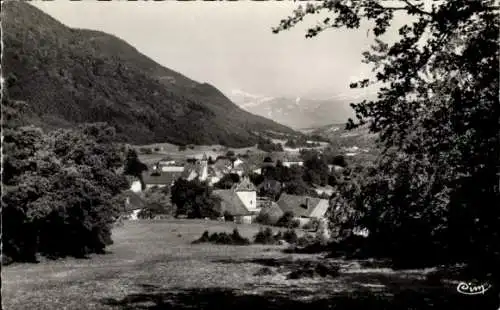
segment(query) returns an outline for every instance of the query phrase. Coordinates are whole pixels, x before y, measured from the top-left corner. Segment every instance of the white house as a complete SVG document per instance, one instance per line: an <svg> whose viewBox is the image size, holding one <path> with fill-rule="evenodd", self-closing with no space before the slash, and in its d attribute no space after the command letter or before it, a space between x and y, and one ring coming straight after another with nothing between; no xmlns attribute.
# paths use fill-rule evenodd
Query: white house
<svg viewBox="0 0 500 310"><path fill-rule="evenodd" d="M236 184L229 190L217 190L213 191L213 194L221 199L221 206L224 213L228 213L232 215L237 223L251 223L260 211L260 209L257 205L257 196L255 187L246 176L240 183Z"/></svg>
<svg viewBox="0 0 500 310"><path fill-rule="evenodd" d="M233 162L233 166L236 167L237 167L244 163L244 161L242 159L238 158Z"/></svg>
<svg viewBox="0 0 500 310"><path fill-rule="evenodd" d="M298 166L303 166L303 161L285 161L284 163L283 161L283 166L287 167Z"/></svg>
<svg viewBox="0 0 500 310"><path fill-rule="evenodd" d="M139 180L135 180L133 181L132 181L130 190L135 193L141 192L142 190L142 185L140 181Z"/></svg>
<svg viewBox="0 0 500 310"><path fill-rule="evenodd" d="M185 168L184 166L164 166L160 165L162 173L163 172L183 172Z"/></svg>

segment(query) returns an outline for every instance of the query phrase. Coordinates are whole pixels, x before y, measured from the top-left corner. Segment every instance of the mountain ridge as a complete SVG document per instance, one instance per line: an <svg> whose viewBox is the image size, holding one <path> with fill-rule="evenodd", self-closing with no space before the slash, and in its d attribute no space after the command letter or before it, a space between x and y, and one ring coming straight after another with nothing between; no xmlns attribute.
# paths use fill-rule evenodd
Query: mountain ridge
<svg viewBox="0 0 500 310"><path fill-rule="evenodd" d="M117 36L95 30L70 28L30 4L16 1L2 3L2 15L4 44L3 69L8 80L7 89L9 96L14 100L28 101L30 108L29 122L47 129L70 127L81 122L108 122L116 128L121 141L140 144L167 142L178 144L221 144L231 146L253 146L258 138L256 132L277 132L294 135L299 134L287 127L241 109L214 86L207 83L199 83L175 71L162 66Z"/></svg>
<svg viewBox="0 0 500 310"><path fill-rule="evenodd" d="M233 90L228 95L232 101L239 105L243 109L251 113L272 119L277 122L285 125L297 130L304 128L312 128L324 126L334 123L345 123L349 117L353 117L353 113L348 104L354 99L341 96L333 96L324 99L304 97L300 96L294 97L288 97L282 96L276 97L250 94L240 90Z"/></svg>

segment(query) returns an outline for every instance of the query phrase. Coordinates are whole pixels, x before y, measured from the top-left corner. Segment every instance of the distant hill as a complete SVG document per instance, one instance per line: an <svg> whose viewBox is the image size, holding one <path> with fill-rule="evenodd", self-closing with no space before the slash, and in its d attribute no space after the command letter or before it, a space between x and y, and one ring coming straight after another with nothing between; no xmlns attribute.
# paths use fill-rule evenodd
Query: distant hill
<svg viewBox="0 0 500 310"><path fill-rule="evenodd" d="M265 132L296 135L293 130L275 122L242 110L213 86L205 83L199 83L160 65L117 37L98 31L69 28L30 4L18 1L10 1L2 4L2 16L4 48L2 64L7 83L9 96L13 99L26 101L30 107L27 121L48 129L73 126L77 123L106 121L115 127L121 141L137 144L164 142L179 144L221 144L234 147L250 146L257 142L257 134Z"/></svg>
<svg viewBox="0 0 500 310"><path fill-rule="evenodd" d="M348 157L350 161L361 162L373 161L379 153L379 149L376 148L376 142L378 135L376 134L370 133L367 125L351 130L345 130L345 124L334 124L323 126L316 128L311 128L300 130L305 134L311 136L319 136L326 140L330 141L331 146L340 150L340 152Z"/></svg>
<svg viewBox="0 0 500 310"><path fill-rule="evenodd" d="M346 98L338 97L327 99L315 99L300 97L293 98L279 97L269 97L250 94L239 90L233 90L228 96L237 104L242 108L254 114L269 118L275 121L295 129L323 126L338 122L345 122L348 118L354 116L349 104L352 100Z"/></svg>

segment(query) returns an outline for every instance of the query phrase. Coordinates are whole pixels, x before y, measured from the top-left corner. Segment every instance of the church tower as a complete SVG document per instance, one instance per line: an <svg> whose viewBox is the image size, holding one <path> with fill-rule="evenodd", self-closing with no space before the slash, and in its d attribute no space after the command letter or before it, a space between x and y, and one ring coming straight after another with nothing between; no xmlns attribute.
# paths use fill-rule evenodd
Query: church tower
<svg viewBox="0 0 500 310"><path fill-rule="evenodd" d="M208 159L205 153L204 154L201 160L201 164L199 176L199 180L202 181L206 181L208 177Z"/></svg>

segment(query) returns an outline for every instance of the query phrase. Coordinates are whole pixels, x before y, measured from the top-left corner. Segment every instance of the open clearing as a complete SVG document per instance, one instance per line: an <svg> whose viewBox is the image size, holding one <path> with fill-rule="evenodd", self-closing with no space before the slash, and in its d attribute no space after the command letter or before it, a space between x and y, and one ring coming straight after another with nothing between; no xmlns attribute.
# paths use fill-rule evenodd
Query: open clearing
<svg viewBox="0 0 500 310"><path fill-rule="evenodd" d="M38 264L16 264L2 268L2 289L3 309L218 309L328 309L407 309L411 306L415 309L440 309L451 306L455 309L473 309L481 297L460 295L455 291L456 284L431 284L425 281L425 270L396 272L387 268L375 268L359 261L332 260L342 265L341 274L336 277L288 280L284 271L262 276L253 275L264 267L279 271L281 266L291 266L305 260L328 260L318 255L296 254L282 254L280 246L231 246L204 244L192 245L191 241L200 237L203 231L207 229L211 232L230 231L237 226L243 236L251 238L260 228L256 225L243 225L197 220L159 220L128 222L114 230L113 237L115 244L108 248L110 253L81 260L71 258L42 262Z"/></svg>

